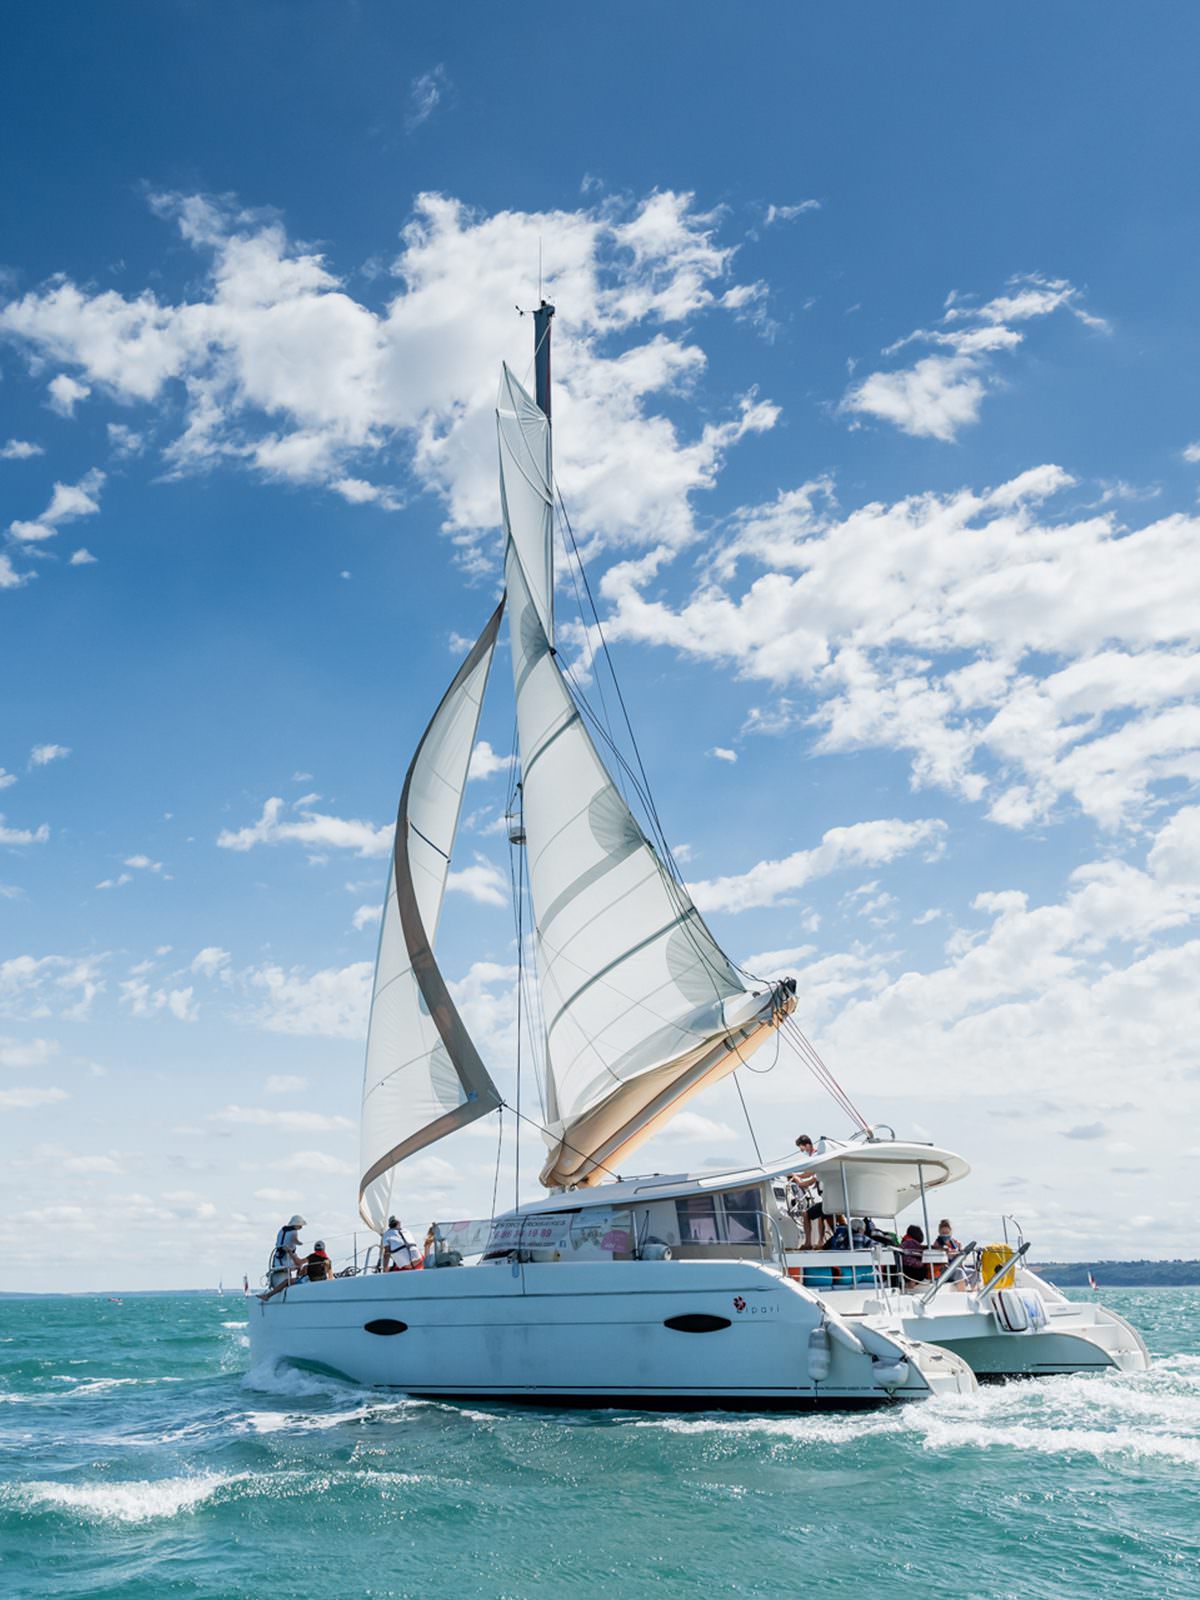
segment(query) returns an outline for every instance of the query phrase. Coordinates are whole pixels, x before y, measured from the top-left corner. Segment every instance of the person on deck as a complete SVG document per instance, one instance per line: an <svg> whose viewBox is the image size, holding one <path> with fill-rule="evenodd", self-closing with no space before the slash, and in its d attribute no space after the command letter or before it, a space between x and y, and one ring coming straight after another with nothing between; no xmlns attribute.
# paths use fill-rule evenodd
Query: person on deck
<svg viewBox="0 0 1200 1600"><path fill-rule="evenodd" d="M284 1287L300 1272L302 1264L299 1252L301 1245L299 1230L306 1225L305 1218L295 1213L278 1232L272 1255L269 1273L269 1285L272 1290Z"/></svg>
<svg viewBox="0 0 1200 1600"><path fill-rule="evenodd" d="M331 1280L333 1276L332 1261L326 1251L324 1240L317 1240L313 1250L302 1262L302 1275L311 1282Z"/></svg>
<svg viewBox="0 0 1200 1600"><path fill-rule="evenodd" d="M424 1267L424 1260L419 1248L396 1216L389 1216L388 1227L382 1237L381 1271L415 1270Z"/></svg>
<svg viewBox="0 0 1200 1600"><path fill-rule="evenodd" d="M922 1281L929 1277L929 1268L924 1259L925 1244L923 1231L919 1224L909 1224L900 1245L900 1264L907 1280Z"/></svg>
<svg viewBox="0 0 1200 1600"><path fill-rule="evenodd" d="M789 1173L787 1181L796 1197L795 1213L803 1229L805 1250L819 1248L826 1229L827 1218L821 1202L819 1182L813 1171ZM816 1153L812 1138L806 1134L796 1138L796 1145L802 1156L811 1156Z"/></svg>
<svg viewBox="0 0 1200 1600"><path fill-rule="evenodd" d="M938 1225L938 1232L933 1243L933 1248L945 1251L949 1257L961 1251L961 1244L954 1236L952 1232L952 1225L950 1219L942 1219Z"/></svg>

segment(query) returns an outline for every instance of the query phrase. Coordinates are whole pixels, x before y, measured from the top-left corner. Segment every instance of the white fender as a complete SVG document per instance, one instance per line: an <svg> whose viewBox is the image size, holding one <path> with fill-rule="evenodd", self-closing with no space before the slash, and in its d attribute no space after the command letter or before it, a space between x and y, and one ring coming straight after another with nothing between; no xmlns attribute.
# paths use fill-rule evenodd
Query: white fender
<svg viewBox="0 0 1200 1600"><path fill-rule="evenodd" d="M810 1332L808 1344L808 1373L814 1383L820 1383L828 1379L831 1363L830 1339L826 1326L823 1322L816 1325Z"/></svg>
<svg viewBox="0 0 1200 1600"><path fill-rule="evenodd" d="M907 1360L902 1359L891 1363L876 1362L873 1368L873 1381L879 1386L889 1390L899 1387L906 1382L909 1374L909 1365Z"/></svg>

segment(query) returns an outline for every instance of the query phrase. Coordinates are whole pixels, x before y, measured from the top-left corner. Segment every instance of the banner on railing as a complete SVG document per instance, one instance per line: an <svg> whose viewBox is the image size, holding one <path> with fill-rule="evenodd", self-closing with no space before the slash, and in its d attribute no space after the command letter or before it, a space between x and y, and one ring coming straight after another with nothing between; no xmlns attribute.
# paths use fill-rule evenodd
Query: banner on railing
<svg viewBox="0 0 1200 1600"><path fill-rule="evenodd" d="M434 1230L440 1251L456 1251L465 1258L471 1256L506 1255L514 1251L533 1252L538 1259L609 1259L631 1251L634 1241L633 1219L630 1210L596 1206L577 1213L560 1214L549 1213L491 1219L434 1223Z"/></svg>

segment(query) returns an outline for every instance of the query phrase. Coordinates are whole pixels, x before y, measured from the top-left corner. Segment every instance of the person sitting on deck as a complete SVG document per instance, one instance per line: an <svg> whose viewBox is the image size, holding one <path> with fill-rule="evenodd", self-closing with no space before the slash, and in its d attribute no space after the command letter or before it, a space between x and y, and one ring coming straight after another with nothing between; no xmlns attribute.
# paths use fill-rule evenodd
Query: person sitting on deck
<svg viewBox="0 0 1200 1600"><path fill-rule="evenodd" d="M952 1225L950 1219L942 1219L938 1225L938 1232L933 1243L933 1248L945 1251L949 1257L961 1251L961 1244L954 1236L952 1232Z"/></svg>
<svg viewBox="0 0 1200 1600"><path fill-rule="evenodd" d="M873 1228L869 1218L852 1218L848 1229L844 1215L839 1214L834 1218L835 1224L834 1230L824 1247L827 1250L861 1250L869 1247L873 1234Z"/></svg>
<svg viewBox="0 0 1200 1600"><path fill-rule="evenodd" d="M311 1282L331 1280L333 1276L332 1262L326 1251L324 1241L317 1240L312 1251L303 1261L300 1275Z"/></svg>
<svg viewBox="0 0 1200 1600"><path fill-rule="evenodd" d="M900 1245L900 1264L906 1278L915 1281L921 1281L929 1278L929 1268L924 1259L925 1244L923 1229L915 1223L908 1226Z"/></svg>
<svg viewBox="0 0 1200 1600"><path fill-rule="evenodd" d="M424 1267L424 1260L419 1248L396 1216L389 1216L387 1230L383 1233L380 1270L385 1272L418 1269Z"/></svg>
<svg viewBox="0 0 1200 1600"><path fill-rule="evenodd" d="M273 1290L285 1287L300 1270L301 1266L299 1251L301 1244L298 1231L306 1225L305 1218L295 1213L279 1231L273 1251L269 1271L269 1286Z"/></svg>

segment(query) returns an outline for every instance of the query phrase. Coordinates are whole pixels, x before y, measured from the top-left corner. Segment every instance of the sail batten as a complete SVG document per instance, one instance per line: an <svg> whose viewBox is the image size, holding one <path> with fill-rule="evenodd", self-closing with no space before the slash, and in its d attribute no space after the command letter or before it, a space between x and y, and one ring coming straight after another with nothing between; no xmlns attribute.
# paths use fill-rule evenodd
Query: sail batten
<svg viewBox="0 0 1200 1600"><path fill-rule="evenodd" d="M504 607L502 599L444 696L413 756L402 791L382 920L369 1025L362 1100L360 1210L371 1226L382 1227L389 1211L394 1170L404 1159L498 1106L502 1101L461 1019L432 952L483 698Z"/></svg>

